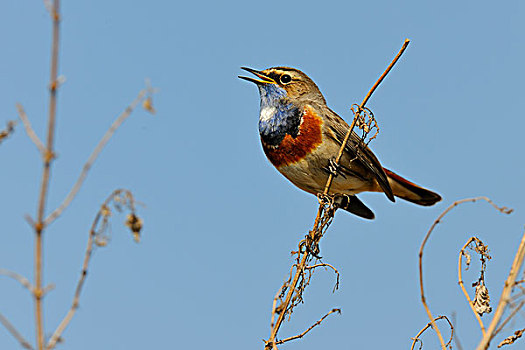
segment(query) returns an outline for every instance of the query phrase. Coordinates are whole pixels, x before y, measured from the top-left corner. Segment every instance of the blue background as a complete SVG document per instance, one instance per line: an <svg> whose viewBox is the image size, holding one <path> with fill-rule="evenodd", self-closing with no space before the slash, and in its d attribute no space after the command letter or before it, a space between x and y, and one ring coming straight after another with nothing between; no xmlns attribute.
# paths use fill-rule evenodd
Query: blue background
<svg viewBox="0 0 525 350"><path fill-rule="evenodd" d="M128 187L147 207L138 209L145 222L142 242L137 246L122 224L124 217L115 217L112 225L113 239L108 247L96 249L77 314L64 335L63 349L204 349L208 348L263 349L262 338L268 338L271 303L292 262L289 253L310 228L318 206L314 197L296 189L268 163L261 149L257 128L259 99L256 87L238 79L240 65L260 69L281 64L299 68L314 78L332 108L349 121L351 103L359 103L408 36L412 41L406 53L369 102L382 131L371 146L385 166L440 193L445 200L432 208L422 208L399 200L394 204L378 193L360 196L377 214L372 222L339 212L321 246L323 258L341 271L341 288L333 294L334 274L318 270L291 322L282 326L281 338L304 330L333 307L342 307L342 316L332 316L303 339L280 347L290 349L409 348L412 338L428 321L420 302L417 255L423 236L439 213L458 198L483 195L517 210L507 218L484 203L459 207L438 226L425 252L425 278L428 301L435 315L456 313L456 330L464 349L473 348L482 334L457 284L457 252L470 236L476 235L489 245L493 257L487 268L487 284L493 301L497 300L524 228L523 163L525 27L523 1L459 1L372 1L350 2L269 1L263 2L63 1L60 73L68 79L59 92L56 150L59 156L53 167L49 209L56 207L71 187L88 155L115 117L133 100L148 76L160 92L154 97L155 117L138 109L115 135L91 171L82 190L63 216L45 232L45 281L57 286L45 299L46 335L50 335L69 308L79 274L90 223L104 198L116 187ZM0 15L0 123L16 118L15 102L22 102L36 131L43 139L47 112L51 25L42 2L4 1ZM41 169L39 155L19 124L14 135L0 145L0 214L0 266L33 278L33 235L22 215L35 212ZM10 279L0 278L0 309L29 340L34 341L33 305L28 293ZM17 342L2 327L0 339L1 349L19 349ZM522 316L503 333L504 337L523 327ZM477 279L477 264L464 277L467 285ZM424 348L437 347L434 335L426 334Z"/></svg>

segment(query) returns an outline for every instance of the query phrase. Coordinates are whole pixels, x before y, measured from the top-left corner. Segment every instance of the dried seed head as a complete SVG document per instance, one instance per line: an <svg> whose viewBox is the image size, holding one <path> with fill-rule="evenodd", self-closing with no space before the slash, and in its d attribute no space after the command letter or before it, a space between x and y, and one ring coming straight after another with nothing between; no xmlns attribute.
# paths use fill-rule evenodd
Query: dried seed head
<svg viewBox="0 0 525 350"><path fill-rule="evenodd" d="M498 348L501 348L502 346L512 344L518 339L522 336L525 331L525 327L524 329L518 330L514 332L514 335L508 337L503 340L498 346Z"/></svg>
<svg viewBox="0 0 525 350"><path fill-rule="evenodd" d="M138 243L140 240L140 232L143 226L143 221L137 216L133 213L129 214L128 215L125 224L132 232L134 237L134 240Z"/></svg>
<svg viewBox="0 0 525 350"><path fill-rule="evenodd" d="M462 250L462 254L465 258L465 263L466 267L465 270L468 270L470 266L471 260L471 256L466 250Z"/></svg>
<svg viewBox="0 0 525 350"><path fill-rule="evenodd" d="M489 313L493 310L490 306L490 297L487 289L482 280L476 287L475 293L475 297L472 303L477 313L481 316L485 313Z"/></svg>

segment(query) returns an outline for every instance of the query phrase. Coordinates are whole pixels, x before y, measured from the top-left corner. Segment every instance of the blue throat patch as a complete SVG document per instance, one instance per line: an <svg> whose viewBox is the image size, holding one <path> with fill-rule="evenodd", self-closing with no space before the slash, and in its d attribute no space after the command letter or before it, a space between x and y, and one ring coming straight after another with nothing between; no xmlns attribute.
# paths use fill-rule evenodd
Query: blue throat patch
<svg viewBox="0 0 525 350"><path fill-rule="evenodd" d="M279 145L286 135L288 134L295 138L298 136L300 121L301 123L301 111L288 100L286 91L276 84L265 84L263 85L258 85L260 93L260 99L261 115L259 121L259 132L264 142L269 145L275 146ZM272 112L271 116L265 116L264 120L262 115L263 110Z"/></svg>

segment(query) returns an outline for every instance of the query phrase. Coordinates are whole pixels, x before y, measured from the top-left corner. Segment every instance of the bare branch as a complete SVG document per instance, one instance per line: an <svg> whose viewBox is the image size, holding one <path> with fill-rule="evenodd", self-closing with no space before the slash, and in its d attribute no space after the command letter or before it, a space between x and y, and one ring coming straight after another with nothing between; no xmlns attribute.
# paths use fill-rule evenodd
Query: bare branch
<svg viewBox="0 0 525 350"><path fill-rule="evenodd" d="M477 242L478 238L472 236L463 247L459 253L458 270L458 282L468 303L476 318L480 326L483 336L485 333L485 328L480 316L474 307L473 303L470 298L464 286L462 275L462 257L466 255L465 251L468 246L473 242Z"/></svg>
<svg viewBox="0 0 525 350"><path fill-rule="evenodd" d="M121 125L131 114L138 104L143 100L145 96L151 92L151 88L147 88L140 91L138 95L124 111L116 119L99 142L84 165L80 174L77 180L64 200L45 220L45 224L48 225L56 219L66 209L77 194L81 187L91 167L107 143L111 138L115 132Z"/></svg>
<svg viewBox="0 0 525 350"><path fill-rule="evenodd" d="M54 348L61 337L62 334L72 319L78 309L80 297L88 271L89 264L92 256L94 245L103 246L107 245L107 236L105 236L105 232L108 227L109 218L112 214L110 208L111 202L117 211L121 211L124 207L130 211L132 216L138 219L135 213L135 201L132 194L129 190L119 189L112 192L111 194L104 202L97 213L90 229L80 277L78 281L72 303L70 308L65 316L58 326L46 345L46 349L50 350ZM127 225L133 233L136 241L138 241L137 237L140 233L141 227Z"/></svg>
<svg viewBox="0 0 525 350"><path fill-rule="evenodd" d="M306 330L300 334L295 336L294 336L281 340L275 342L276 345L282 344L289 341L301 338L307 334L310 331L317 326L321 324L321 322L331 314L335 312L339 313L340 315L341 311L342 310L334 308Z"/></svg>
<svg viewBox="0 0 525 350"><path fill-rule="evenodd" d="M419 268L420 286L421 300L430 321L437 334L441 344L442 349L446 350L445 344L443 338L439 329L435 323L431 312L426 301L424 292L423 275L423 254L424 248L430 236L434 229L441 221L444 217L449 212L457 206L464 203L470 202L474 202L478 201L483 200L487 202L492 205L495 209L505 214L510 214L513 210L506 207L501 207L497 206L494 202L487 197L483 196L479 196L481 197L469 198L456 201L453 203L441 213L431 226L424 239L421 245L419 252Z"/></svg>
<svg viewBox="0 0 525 350"><path fill-rule="evenodd" d="M34 289L33 285L32 285L28 279L21 275L13 271L8 270L3 268L0 268L0 275L4 275L9 277L17 281L18 282L32 293L33 293Z"/></svg>
<svg viewBox="0 0 525 350"><path fill-rule="evenodd" d="M449 341L444 345L447 347L451 344L454 336L454 328L452 324L449 319L445 316L439 316L430 322L422 329L420 331L413 339L413 344L412 342L411 350L413 350L418 340L422 343L422 342L419 338L429 327L433 327L432 324L441 319L445 319L448 323L450 327L451 333Z"/></svg>
<svg viewBox="0 0 525 350"><path fill-rule="evenodd" d="M40 153L44 156L46 153L46 148L45 146L37 135L32 127L28 117L24 110L22 105L18 103L16 105L18 112L19 118L21 119L25 129L26 133L38 149Z"/></svg>
<svg viewBox="0 0 525 350"><path fill-rule="evenodd" d="M320 267L328 267L332 269L336 275L336 283L333 289L333 293L334 292L338 289L339 285L340 275L339 271L333 266L331 264L323 263L313 265L304 267L306 270L313 269Z"/></svg>
<svg viewBox="0 0 525 350"><path fill-rule="evenodd" d="M525 304L525 301L521 301L513 310L508 316L499 326L495 331L494 333L497 334L499 334L505 326L520 310Z"/></svg>
<svg viewBox="0 0 525 350"><path fill-rule="evenodd" d="M9 321L7 318L0 313L0 323L2 323L7 330L14 336L21 345L23 348L28 349L32 350L33 348L32 346L16 329Z"/></svg>
<svg viewBox="0 0 525 350"><path fill-rule="evenodd" d="M59 42L60 26L60 0L53 0L51 12L52 26L51 61L49 91L49 110L48 117L47 136L45 150L42 154L43 166L37 212L34 228L36 236L35 241L34 265L35 277L33 296L35 304L35 324L37 344L37 349L42 350L44 346L44 323L42 299L44 295L42 288L42 237L45 226L44 219L47 197L49 188L51 165L54 158L54 153L53 149L54 145L56 114L57 96L58 82L57 84L58 68Z"/></svg>

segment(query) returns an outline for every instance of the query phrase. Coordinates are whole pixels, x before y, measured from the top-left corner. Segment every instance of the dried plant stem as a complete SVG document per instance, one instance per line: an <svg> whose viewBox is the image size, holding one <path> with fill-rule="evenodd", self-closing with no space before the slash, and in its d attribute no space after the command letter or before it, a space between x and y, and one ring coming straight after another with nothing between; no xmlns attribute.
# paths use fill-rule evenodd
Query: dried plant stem
<svg viewBox="0 0 525 350"><path fill-rule="evenodd" d="M88 273L88 269L92 254L95 241L96 229L101 219L104 215L104 211L113 199L123 193L130 198L131 207L134 211L134 202L132 194L129 190L121 189L117 189L111 193L103 203L100 210L97 213L90 229L80 277L78 281L71 306L67 313L58 326L46 345L46 350L50 350L54 348L61 337L62 334L72 319L78 309L80 297L84 283Z"/></svg>
<svg viewBox="0 0 525 350"><path fill-rule="evenodd" d="M269 339L266 342L266 348L271 347L272 349L276 349L275 339L289 307L293 296L296 291L297 284L303 274L310 255L309 249L305 249L304 251L298 253L303 255L298 259L299 263L295 267L295 272L291 283L288 287L287 295L284 301L281 305L282 307L276 322L272 327ZM375 90L384 79L404 52L410 41L409 39L406 39L397 55L367 94L360 106L362 109L366 104ZM356 124L358 113L356 113L347 133L342 143L335 161L337 166L339 163L345 148ZM310 231L310 237L315 240L320 240L321 235L318 235L319 227L324 209L324 205L320 204L312 231ZM333 179L333 175L329 174L323 193L328 195Z"/></svg>
<svg viewBox="0 0 525 350"><path fill-rule="evenodd" d="M451 331L450 339L449 340L446 344L446 346L449 346L453 339L454 335L454 328L452 324L449 319L445 316L444 315L438 317L434 319L433 320L434 323L439 320L441 319L445 319L448 323L450 327ZM412 337L413 341L411 348L411 350L413 350L418 340L420 340L419 338L428 328L432 326L432 322L429 322L424 328L420 330L418 334L413 338Z"/></svg>
<svg viewBox="0 0 525 350"><path fill-rule="evenodd" d="M0 275L4 275L9 277L17 281L18 282L32 293L34 291L34 287L33 286L28 279L21 275L13 271L8 270L6 269L0 268Z"/></svg>
<svg viewBox="0 0 525 350"><path fill-rule="evenodd" d="M45 225L48 225L56 219L68 206L75 197L82 185L91 167L107 143L111 138L115 132L130 115L148 92L148 89L143 89L131 103L116 119L104 135L97 145L84 165L80 174L77 180L64 200L45 220Z"/></svg>
<svg viewBox="0 0 525 350"><path fill-rule="evenodd" d="M512 211L512 209L497 206L494 202L487 197L483 196L479 196L481 197L469 198L456 201L443 211L433 223L430 228L425 237L421 245L419 252L419 268L420 286L421 300L422 302L433 329L435 330L440 342L442 349L446 350L446 347L443 338L439 329L435 323L431 312L426 301L424 292L423 273L423 251L426 244L429 238L435 227L439 224L446 214L459 205L465 203L470 202L474 202L482 200L486 201L499 211L506 214L510 214Z"/></svg>
<svg viewBox="0 0 525 350"><path fill-rule="evenodd" d="M519 311L525 304L525 301L521 301L508 316L499 326L495 331L494 334L498 334L505 326Z"/></svg>
<svg viewBox="0 0 525 350"><path fill-rule="evenodd" d="M485 328L480 316L477 311L476 311L468 294L464 286L462 275L462 259L463 253L470 243L476 241L476 237L471 237L463 247L460 252L459 256L458 267L458 282L467 300L469 305L475 316L480 326L483 335L485 335Z"/></svg>
<svg viewBox="0 0 525 350"><path fill-rule="evenodd" d="M407 39L406 38L400 50L396 56L384 72L376 82L370 90L364 99L359 107L359 110L363 109L370 98L379 85L381 83L397 62L406 49L411 40ZM345 148L356 124L358 118L354 118L352 123L344 139L335 161L337 165L338 165L343 154ZM324 190L324 194L328 193L332 183L334 174L330 173Z"/></svg>
<svg viewBox="0 0 525 350"><path fill-rule="evenodd" d="M21 345L23 347L27 349L33 349L32 345L23 337L9 321L7 318L0 313L0 322L17 340Z"/></svg>
<svg viewBox="0 0 525 350"><path fill-rule="evenodd" d="M493 337L497 334L496 329L510 300L510 295L516 281L517 276L521 268L525 254L525 234L523 235L512 265L511 270L506 281L495 312L491 322L486 333L483 337L476 350L484 350L488 348Z"/></svg>
<svg viewBox="0 0 525 350"><path fill-rule="evenodd" d="M339 309L334 308L325 315L315 323L303 332L300 334L281 340L277 341L275 344L277 345L293 340L301 338L304 336L315 327L319 325L326 318L331 314L335 312L341 313L341 310Z"/></svg>
<svg viewBox="0 0 525 350"><path fill-rule="evenodd" d="M26 132L30 139L31 139L42 155L46 155L46 148L45 146L37 135L32 127L30 122L21 104L17 104L16 106L18 111L19 116L22 121L23 124Z"/></svg>
<svg viewBox="0 0 525 350"><path fill-rule="evenodd" d="M42 283L42 246L43 232L45 227L44 218L46 201L48 192L51 166L54 156L53 150L56 115L58 60L60 14L59 11L60 0L54 0L51 15L53 23L52 46L50 77L49 92L50 90L48 123L47 132L46 148L43 156L43 172L41 182L37 213L37 219L34 227L36 235L35 242L35 279L33 295L35 302L35 324L37 343L37 349L42 350L44 346L44 327L42 301L43 294Z"/></svg>

